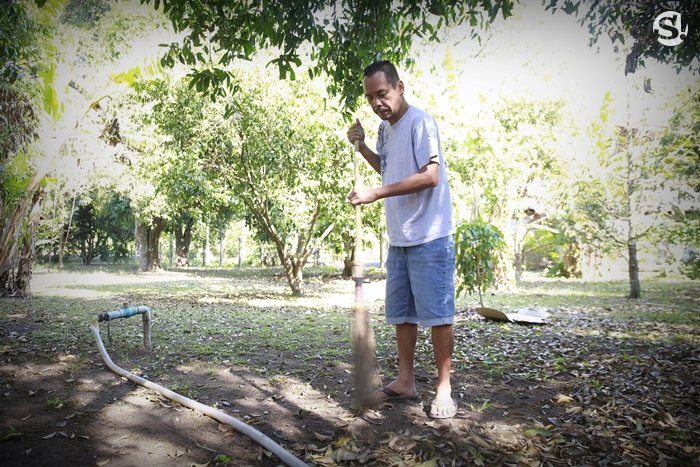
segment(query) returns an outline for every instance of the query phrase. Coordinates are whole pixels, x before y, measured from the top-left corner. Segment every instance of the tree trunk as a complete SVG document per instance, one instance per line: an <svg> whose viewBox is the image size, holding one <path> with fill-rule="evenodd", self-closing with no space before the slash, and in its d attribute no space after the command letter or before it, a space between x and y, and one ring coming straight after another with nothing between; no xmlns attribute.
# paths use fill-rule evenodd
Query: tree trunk
<svg viewBox="0 0 700 467"><path fill-rule="evenodd" d="M288 269L286 274L293 296L300 297L304 296L303 266L297 261L291 260L285 263L285 269Z"/></svg>
<svg viewBox="0 0 700 467"><path fill-rule="evenodd" d="M347 257L343 259L343 263L344 263L342 274L341 273L342 278L346 279L350 279L352 276L352 267L353 259L352 257L348 258Z"/></svg>
<svg viewBox="0 0 700 467"><path fill-rule="evenodd" d="M30 222L27 234L27 239L20 251L16 277L14 287L16 294L23 297L28 297L31 292L32 267L35 259L37 230L38 226L38 222Z"/></svg>
<svg viewBox="0 0 700 467"><path fill-rule="evenodd" d="M69 220L66 232L65 237L62 235L59 242L58 265L58 269L62 269L64 265L64 258L65 248L68 243L72 226L73 215L74 215L77 196L74 196L71 209L69 216Z"/></svg>
<svg viewBox="0 0 700 467"><path fill-rule="evenodd" d="M309 254L301 254L296 256L289 253L289 251L284 243L280 241L275 241L275 247L278 258L279 258L294 297L300 297L304 295L303 267L305 264Z"/></svg>
<svg viewBox="0 0 700 467"><path fill-rule="evenodd" d="M64 236L62 233L59 242L58 253L57 264L58 270L63 269L63 263L64 253L65 247Z"/></svg>
<svg viewBox="0 0 700 467"><path fill-rule="evenodd" d="M139 269L143 272L152 271L160 269L159 246L160 235L164 228L166 222L161 218L157 218L153 221L153 225L146 223L139 222L136 229L139 258Z"/></svg>
<svg viewBox="0 0 700 467"><path fill-rule="evenodd" d="M516 285L520 284L522 279L523 267L524 257L522 253L516 250L514 257L515 275L515 281Z"/></svg>
<svg viewBox="0 0 700 467"><path fill-rule="evenodd" d="M176 266L181 267L189 266L189 254L191 245L194 220L189 218L185 223L178 223L175 229L175 246L177 257L176 262Z"/></svg>
<svg viewBox="0 0 700 467"><path fill-rule="evenodd" d="M343 249L345 253L344 264L342 275L343 279L348 279L352 277L352 264L354 260L354 238L348 235L343 235Z"/></svg>
<svg viewBox="0 0 700 467"><path fill-rule="evenodd" d="M523 247L524 239L528 231L526 226L521 224L521 219L516 216L515 223L514 235L513 239L514 245L513 245L515 281L516 285L520 285L522 277L524 257L523 252Z"/></svg>
<svg viewBox="0 0 700 467"><path fill-rule="evenodd" d="M149 256L149 233L150 227L139 222L136 225L136 238L138 255L139 265L139 271L151 271L152 260Z"/></svg>
<svg viewBox="0 0 700 467"><path fill-rule="evenodd" d="M36 232L38 227L39 217L39 205L43 191L36 188L33 194L27 193L24 198L11 209L6 217L0 230L0 296L27 297L30 293L31 271L35 255Z"/></svg>
<svg viewBox="0 0 700 467"><path fill-rule="evenodd" d="M80 244L80 257L82 261L82 264L86 266L89 265L89 257L88 248L84 239Z"/></svg>
<svg viewBox="0 0 700 467"><path fill-rule="evenodd" d="M637 255L637 243L631 240L628 244L628 268L630 284L630 299L639 299L641 296L641 288L639 276L639 269Z"/></svg>
<svg viewBox="0 0 700 467"><path fill-rule="evenodd" d="M564 267L566 272L566 277L570 277L581 278L581 271L579 266L580 260L580 249L577 243L568 243L567 250L563 258Z"/></svg>
<svg viewBox="0 0 700 467"><path fill-rule="evenodd" d="M39 226L40 214L40 201L43 194L43 190L39 189L33 195L28 217L28 226L24 242L20 248L17 269L14 286L15 293L23 297L29 297L31 290L32 268L35 260L36 252L37 231Z"/></svg>
<svg viewBox="0 0 700 467"><path fill-rule="evenodd" d="M205 236L204 243L202 251L202 258L203 266L208 266L208 261L209 239L210 230L209 228L209 224L207 221L205 228Z"/></svg>
<svg viewBox="0 0 700 467"><path fill-rule="evenodd" d="M222 228L220 229L219 230L219 267L223 267L224 266L225 254L225 238L226 230Z"/></svg>
<svg viewBox="0 0 700 467"><path fill-rule="evenodd" d="M628 272L630 283L630 299L639 299L641 296L641 288L639 278L639 270L637 254L637 239L635 235L635 227L632 220L633 216L632 198L637 191L638 186L633 168L633 155L632 148L634 131L631 126L630 93L630 79L626 78L627 110L627 122L625 130L625 136L627 140L626 157L626 172L627 184L626 201L627 233L628 259Z"/></svg>

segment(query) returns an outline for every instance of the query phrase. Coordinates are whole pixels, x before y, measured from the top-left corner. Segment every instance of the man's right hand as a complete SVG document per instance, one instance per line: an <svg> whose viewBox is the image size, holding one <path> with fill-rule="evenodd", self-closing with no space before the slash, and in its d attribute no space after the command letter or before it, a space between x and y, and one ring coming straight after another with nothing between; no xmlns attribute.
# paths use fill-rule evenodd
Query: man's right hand
<svg viewBox="0 0 700 467"><path fill-rule="evenodd" d="M364 130L358 118L356 121L348 130L347 135L348 140L354 144L357 140L359 143L359 147L364 146L365 135Z"/></svg>
<svg viewBox="0 0 700 467"><path fill-rule="evenodd" d="M379 195L377 190L372 188L363 188L357 187L350 192L347 196L348 201L354 206L358 205L367 204L377 201L379 199Z"/></svg>

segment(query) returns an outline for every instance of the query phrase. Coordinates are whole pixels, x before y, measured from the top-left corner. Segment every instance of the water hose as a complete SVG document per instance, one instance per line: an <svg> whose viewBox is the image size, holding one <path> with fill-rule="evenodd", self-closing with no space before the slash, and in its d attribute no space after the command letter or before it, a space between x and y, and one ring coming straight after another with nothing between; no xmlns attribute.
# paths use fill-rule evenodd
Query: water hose
<svg viewBox="0 0 700 467"><path fill-rule="evenodd" d="M101 313L98 317L98 323L90 324L90 328L94 335L101 355L104 361L113 372L151 390L155 391L172 400L184 406L200 412L218 421L229 425L239 432L247 436L264 448L269 451L290 467L308 467L305 463L261 432L241 421L212 407L203 404L188 398L118 367L112 360L106 350L101 337L99 326L99 321L108 321L112 319L123 318L140 314L144 314L144 340L148 339L150 346L150 311L146 306L125 308L116 311ZM148 331L146 331L146 317L148 317Z"/></svg>

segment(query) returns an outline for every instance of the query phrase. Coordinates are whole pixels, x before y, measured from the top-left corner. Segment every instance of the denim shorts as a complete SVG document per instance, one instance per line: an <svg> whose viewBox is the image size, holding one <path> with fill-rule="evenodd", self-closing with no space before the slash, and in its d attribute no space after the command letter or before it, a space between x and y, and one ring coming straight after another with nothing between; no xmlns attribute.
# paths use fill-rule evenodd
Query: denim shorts
<svg viewBox="0 0 700 467"><path fill-rule="evenodd" d="M385 306L386 323L394 325L410 323L428 327L452 324L454 317L455 287L454 282L455 264L453 235L449 235L424 244L408 247L400 247L390 246L387 258L387 272Z"/></svg>

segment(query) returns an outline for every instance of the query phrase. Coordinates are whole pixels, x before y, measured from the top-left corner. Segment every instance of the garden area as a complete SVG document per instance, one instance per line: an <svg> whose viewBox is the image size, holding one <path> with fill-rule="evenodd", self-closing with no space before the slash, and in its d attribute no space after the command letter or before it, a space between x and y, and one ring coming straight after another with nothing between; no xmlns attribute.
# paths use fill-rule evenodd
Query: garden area
<svg viewBox="0 0 700 467"><path fill-rule="evenodd" d="M306 297L293 298L279 270L247 269L238 270L198 269L142 273L126 268L77 268L68 272L40 271L35 275L35 297L30 300L3 299L0 306L1 382L0 456L4 465L280 465L279 460L247 437L226 426L116 375L105 366L88 326L102 312L128 305L147 305L153 313L153 351L145 353L140 317L111 321L111 345L103 322L102 335L110 355L118 366L248 423L310 465L691 465L698 462L700 425L697 389L700 385L700 290L696 281L650 280L645 301L625 299L626 282L591 282L528 277L518 289L497 290L485 297L489 305L508 311L525 306L548 310L548 323L535 325L489 321L476 314L463 299L458 303L452 385L460 408L454 420L432 420L426 415L435 374L428 334L420 331L417 355L418 402L394 402L363 413L353 409L350 336L352 281L340 279L339 272L322 268L311 272ZM383 323L383 276L377 269L365 288L376 339L378 369L386 383L397 372L392 328Z"/></svg>
<svg viewBox="0 0 700 467"><path fill-rule="evenodd" d="M691 1L666 3L484 0L451 1L295 0L8 0L0 11L0 457L1 465L182 466L366 465L371 466L683 466L700 464L700 169L700 33ZM431 400L449 401L446 385L437 384L430 329L419 328L416 357L417 400L391 400L366 410L358 410L360 349L376 353L377 389L399 375L396 329L384 322L387 251L391 245L415 245L454 233L456 305L451 382L458 413L451 419L430 418ZM430 131L406 131L405 153L381 152L397 143L393 128L410 109ZM358 321L366 305L373 335L357 347ZM434 234L396 242L397 225L407 233L420 223ZM412 213L399 223L386 217L394 201ZM524 312L547 317L537 324L513 317Z"/></svg>

